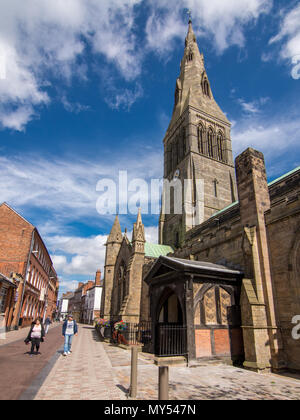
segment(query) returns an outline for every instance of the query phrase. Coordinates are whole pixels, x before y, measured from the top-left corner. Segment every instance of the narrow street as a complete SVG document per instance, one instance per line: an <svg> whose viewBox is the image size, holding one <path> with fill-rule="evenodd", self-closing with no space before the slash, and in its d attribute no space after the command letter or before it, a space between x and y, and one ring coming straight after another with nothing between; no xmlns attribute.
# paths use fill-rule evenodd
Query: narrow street
<svg viewBox="0 0 300 420"><path fill-rule="evenodd" d="M26 353L30 350L24 343L24 338L11 342L12 337L8 337L8 343L0 346L0 375L1 400L104 400L109 401L126 400L130 382L131 351L101 341L93 327L86 325L79 325L79 334L74 338L71 355L63 358L62 353L63 339L61 333L61 324L52 327L41 347L41 355L31 357ZM300 400L300 385L299 376L293 375L258 374L217 362L213 364L203 363L191 368L181 366L170 368L169 389L170 400L234 400L238 399L247 400ZM139 353L138 360L138 387L137 400L157 400L158 394L158 368L154 363L153 356L145 353ZM26 330L14 333L14 337L26 336Z"/></svg>
<svg viewBox="0 0 300 420"><path fill-rule="evenodd" d="M36 393L35 388L39 387L43 380L43 376L39 377L43 372L43 370L51 361L54 362L53 357L59 356L58 352L63 343L63 338L61 334L61 325L56 325L49 330L44 343L41 344L40 350L41 354L30 356L30 344L26 346L24 340L28 332L28 329L18 331L6 334L8 340L1 340L0 351L0 386L1 390L0 397L1 400L16 400L20 398L24 392L29 398ZM14 337L18 341L11 341Z"/></svg>

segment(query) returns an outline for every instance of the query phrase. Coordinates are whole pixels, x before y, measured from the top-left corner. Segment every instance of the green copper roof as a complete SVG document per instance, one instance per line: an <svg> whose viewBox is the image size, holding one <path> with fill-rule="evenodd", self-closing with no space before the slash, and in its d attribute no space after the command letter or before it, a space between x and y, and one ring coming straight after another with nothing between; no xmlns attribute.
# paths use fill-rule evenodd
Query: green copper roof
<svg viewBox="0 0 300 420"><path fill-rule="evenodd" d="M150 257L157 258L161 256L165 256L170 253L173 253L174 251L172 248L172 247L165 245L153 244L146 242L145 245L145 255L146 257Z"/></svg>
<svg viewBox="0 0 300 420"><path fill-rule="evenodd" d="M295 173L300 170L300 166L297 167L293 170L289 172L274 180L268 184L270 186L290 175L293 175L291 174Z"/></svg>

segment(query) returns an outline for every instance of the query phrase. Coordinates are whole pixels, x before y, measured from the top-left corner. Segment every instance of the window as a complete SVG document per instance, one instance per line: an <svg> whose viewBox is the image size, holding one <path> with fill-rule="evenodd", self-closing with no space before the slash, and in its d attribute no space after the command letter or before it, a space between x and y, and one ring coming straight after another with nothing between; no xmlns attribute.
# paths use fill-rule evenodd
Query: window
<svg viewBox="0 0 300 420"><path fill-rule="evenodd" d="M214 192L216 199L218 196L218 187L217 189L218 182L216 178L213 182L214 184Z"/></svg>
<svg viewBox="0 0 300 420"><path fill-rule="evenodd" d="M217 145L218 155L218 159L221 161L223 161L223 134L220 132L219 131L217 138Z"/></svg>
<svg viewBox="0 0 300 420"><path fill-rule="evenodd" d="M210 96L210 91L209 84L207 79L205 79L203 83L203 91L204 95L208 96L209 98Z"/></svg>
<svg viewBox="0 0 300 420"><path fill-rule="evenodd" d="M209 129L208 134L208 155L209 157L213 157L213 139L214 135L212 129Z"/></svg>
<svg viewBox="0 0 300 420"><path fill-rule="evenodd" d="M202 125L201 124L198 128L198 146L199 152L203 154L204 152L204 143L203 145L204 137L204 129Z"/></svg>
<svg viewBox="0 0 300 420"><path fill-rule="evenodd" d="M193 60L193 53L192 49L190 49L187 56L187 62L189 62Z"/></svg>
<svg viewBox="0 0 300 420"><path fill-rule="evenodd" d="M0 313L4 313L5 311L6 304L7 292L7 287L6 289L3 285L0 290Z"/></svg>

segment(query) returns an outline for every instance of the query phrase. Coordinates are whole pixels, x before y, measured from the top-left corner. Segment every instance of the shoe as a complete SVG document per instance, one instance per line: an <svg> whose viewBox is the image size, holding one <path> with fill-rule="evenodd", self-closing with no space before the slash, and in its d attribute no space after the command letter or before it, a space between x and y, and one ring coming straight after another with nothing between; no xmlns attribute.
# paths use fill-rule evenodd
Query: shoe
<svg viewBox="0 0 300 420"><path fill-rule="evenodd" d="M69 355L72 353L69 351L66 353Z"/></svg>
<svg viewBox="0 0 300 420"><path fill-rule="evenodd" d="M69 354L64 352L63 355L63 356L67 356Z"/></svg>

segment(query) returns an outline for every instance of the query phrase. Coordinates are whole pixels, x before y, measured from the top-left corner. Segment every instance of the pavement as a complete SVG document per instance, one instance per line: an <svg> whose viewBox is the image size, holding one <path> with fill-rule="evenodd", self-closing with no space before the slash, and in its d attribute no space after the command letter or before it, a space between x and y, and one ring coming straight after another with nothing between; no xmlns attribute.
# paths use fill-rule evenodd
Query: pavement
<svg viewBox="0 0 300 420"><path fill-rule="evenodd" d="M75 337L71 355L66 357L60 356L41 387L35 396L35 400L126 400L130 382L130 367L131 351L107 343L101 342L93 327L80 325L78 337ZM205 364L191 368L185 367L170 367L169 378L169 394L170 400L289 400L300 400L300 380L286 376L270 374L259 374L219 363L215 364ZM138 368L138 389L137 400L157 400L158 390L158 368L154 363L153 356L143 353L139 353Z"/></svg>

